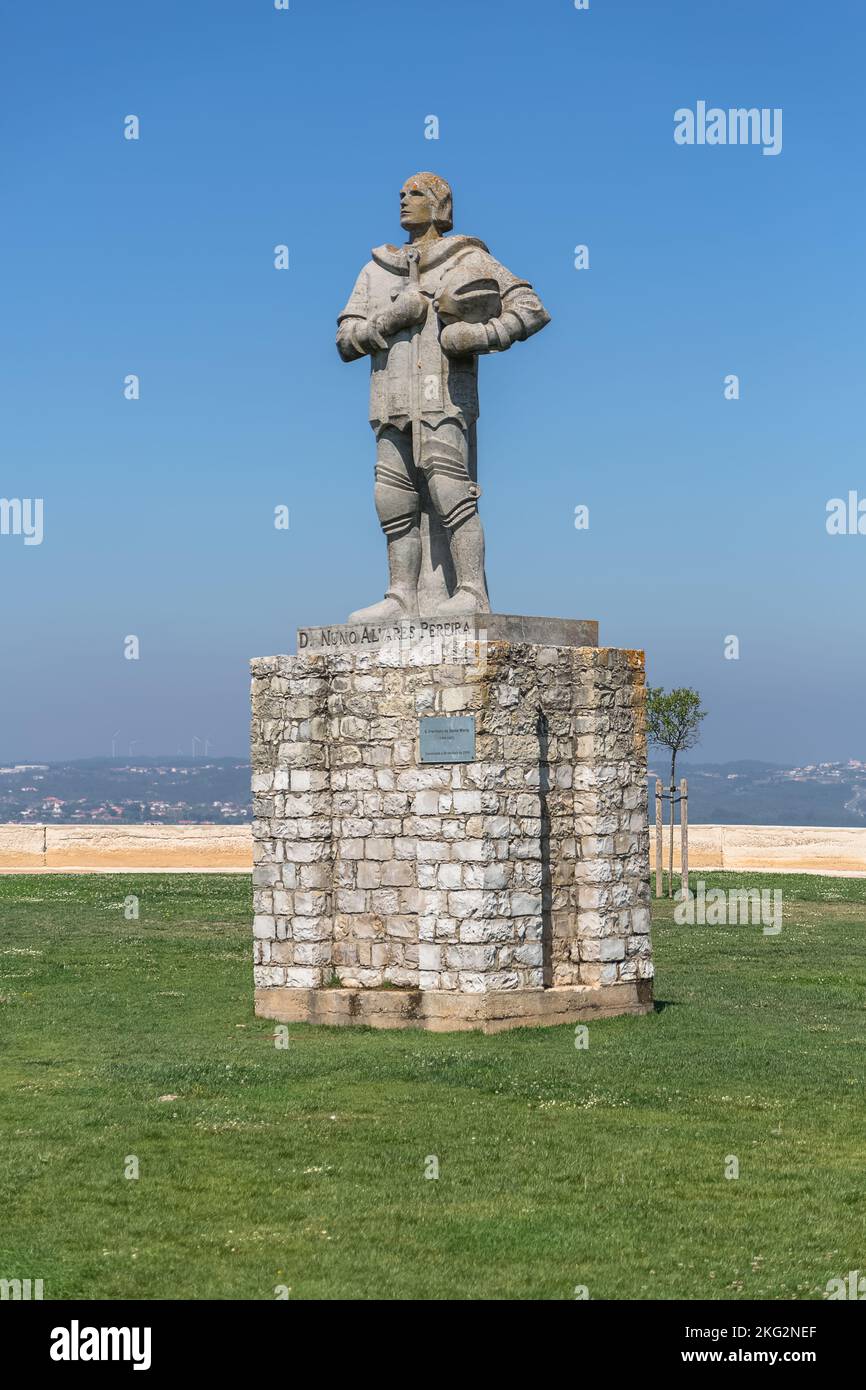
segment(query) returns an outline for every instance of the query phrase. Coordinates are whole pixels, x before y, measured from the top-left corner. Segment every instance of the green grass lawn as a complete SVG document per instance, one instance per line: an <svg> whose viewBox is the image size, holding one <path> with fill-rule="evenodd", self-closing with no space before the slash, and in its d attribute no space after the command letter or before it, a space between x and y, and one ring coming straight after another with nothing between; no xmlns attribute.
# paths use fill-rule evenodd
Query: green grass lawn
<svg viewBox="0 0 866 1390"><path fill-rule="evenodd" d="M656 1013L590 1024L588 1050L577 1050L573 1027L449 1035L290 1026L288 1048L275 1048L274 1025L252 1017L250 882L241 876L0 877L0 1277L44 1278L46 1298L273 1299L276 1285L288 1285L291 1298L569 1298L583 1284L592 1298L821 1298L828 1278L866 1267L866 882L812 877L705 875L708 884L782 886L785 895L784 930L766 938L757 927L676 927L666 901L655 911ZM131 892L140 897L140 920L125 920L122 901ZM439 1180L424 1178L429 1155L438 1157ZM129 1155L139 1159L139 1179L123 1176ZM728 1155L739 1161L739 1179L725 1179Z"/></svg>

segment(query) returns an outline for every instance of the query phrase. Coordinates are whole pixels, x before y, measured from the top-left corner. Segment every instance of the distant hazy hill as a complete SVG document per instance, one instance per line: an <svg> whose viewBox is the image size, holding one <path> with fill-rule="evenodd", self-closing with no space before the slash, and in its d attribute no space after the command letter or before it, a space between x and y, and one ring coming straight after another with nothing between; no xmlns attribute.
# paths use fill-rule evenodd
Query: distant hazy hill
<svg viewBox="0 0 866 1390"><path fill-rule="evenodd" d="M178 821L240 823L251 819L249 761L237 758L177 757L94 758L45 764L0 767L0 821L22 822L95 823L156 821L170 824Z"/></svg>
<svg viewBox="0 0 866 1390"><path fill-rule="evenodd" d="M48 821L57 823L200 822L245 823L251 820L249 761L240 758L178 757L94 758L45 764L24 763L0 767L0 821L26 823ZM676 776L689 778L689 816L692 823L866 826L866 768L849 762L794 768L753 760L742 760L721 764L679 762ZM650 759L650 815L652 819L655 775L666 781L670 762L654 751Z"/></svg>
<svg viewBox="0 0 866 1390"><path fill-rule="evenodd" d="M801 768L791 768L750 759L721 764L677 763L677 777L686 776L689 786L689 819L693 823L858 826L866 826L866 769L840 763ZM669 761L653 752L650 758L650 792L654 791L654 779L657 774L664 784L669 776Z"/></svg>

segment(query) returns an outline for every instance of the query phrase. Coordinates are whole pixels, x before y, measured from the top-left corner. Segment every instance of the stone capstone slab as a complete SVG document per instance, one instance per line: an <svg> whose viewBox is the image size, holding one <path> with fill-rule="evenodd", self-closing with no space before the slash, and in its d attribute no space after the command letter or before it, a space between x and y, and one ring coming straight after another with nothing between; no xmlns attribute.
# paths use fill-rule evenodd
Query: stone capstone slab
<svg viewBox="0 0 866 1390"><path fill-rule="evenodd" d="M383 645L503 642L561 647L594 647L598 645L598 623L594 620L539 617L487 613L444 619L416 617L384 623L339 624L323 627L302 627L297 630L297 653L347 650L375 650Z"/></svg>

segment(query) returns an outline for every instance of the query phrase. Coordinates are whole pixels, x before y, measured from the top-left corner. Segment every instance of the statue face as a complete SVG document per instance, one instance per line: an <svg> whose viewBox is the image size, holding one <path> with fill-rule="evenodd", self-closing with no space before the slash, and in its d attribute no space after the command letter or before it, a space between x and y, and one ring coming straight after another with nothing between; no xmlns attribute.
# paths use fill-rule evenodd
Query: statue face
<svg viewBox="0 0 866 1390"><path fill-rule="evenodd" d="M431 190L415 178L409 178L400 191L400 224L407 231L424 230L433 224L436 200Z"/></svg>

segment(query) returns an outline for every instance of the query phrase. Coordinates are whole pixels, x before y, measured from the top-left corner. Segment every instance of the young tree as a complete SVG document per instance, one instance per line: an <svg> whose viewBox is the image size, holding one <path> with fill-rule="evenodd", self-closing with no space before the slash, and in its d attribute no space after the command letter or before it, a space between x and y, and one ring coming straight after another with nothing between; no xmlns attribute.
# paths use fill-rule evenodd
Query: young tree
<svg viewBox="0 0 866 1390"><path fill-rule="evenodd" d="M647 737L656 746L669 749L671 754L670 801L669 891L672 894L673 876L673 853L675 809L675 766L679 751L692 749L700 740L700 723L707 713L701 706L699 693L690 688L678 688L666 693L662 687L647 687Z"/></svg>

